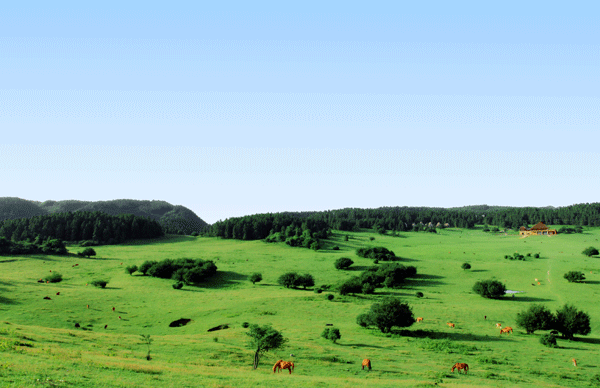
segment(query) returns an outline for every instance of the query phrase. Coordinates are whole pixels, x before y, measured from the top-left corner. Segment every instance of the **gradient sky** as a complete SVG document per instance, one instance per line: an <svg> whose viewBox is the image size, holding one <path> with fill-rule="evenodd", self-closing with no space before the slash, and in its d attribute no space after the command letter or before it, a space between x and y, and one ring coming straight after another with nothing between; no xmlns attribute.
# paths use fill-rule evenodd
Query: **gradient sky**
<svg viewBox="0 0 600 388"><path fill-rule="evenodd" d="M506 205L515 206L559 206L598 201L600 179L598 143L600 119L600 2L459 2L437 1L407 2L243 2L141 2L23 1L4 4L0 15L0 195L37 200L65 200L158 199L188 207L209 223L229 217L268 212L336 209L345 207Z"/></svg>

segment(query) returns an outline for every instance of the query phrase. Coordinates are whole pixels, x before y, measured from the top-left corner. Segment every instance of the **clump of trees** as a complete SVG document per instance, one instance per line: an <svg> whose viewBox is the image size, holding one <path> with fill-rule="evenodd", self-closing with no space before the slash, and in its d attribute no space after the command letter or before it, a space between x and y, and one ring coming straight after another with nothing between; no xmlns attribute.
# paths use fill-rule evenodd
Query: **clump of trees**
<svg viewBox="0 0 600 388"><path fill-rule="evenodd" d="M366 247L356 249L356 254L360 257L374 259L380 261L395 261L400 259L394 254L394 252L384 247L372 247L368 248Z"/></svg>
<svg viewBox="0 0 600 388"><path fill-rule="evenodd" d="M583 254L589 257L593 256L598 255L600 254L598 250L594 247L590 246L583 250L582 253Z"/></svg>
<svg viewBox="0 0 600 388"><path fill-rule="evenodd" d="M524 261L526 260L524 255L519 254L519 253L516 252L512 255L505 255L504 257L505 259L514 260L520 260Z"/></svg>
<svg viewBox="0 0 600 388"><path fill-rule="evenodd" d="M534 304L527 309L518 313L516 319L517 324L525 329L528 335L538 330L555 330L561 333L563 338L572 339L575 334L583 335L587 335L591 332L590 319L589 315L573 306L566 304L557 310L555 314L552 314L549 309L539 304Z"/></svg>
<svg viewBox="0 0 600 388"><path fill-rule="evenodd" d="M202 282L216 274L217 268L213 261L207 260L187 258L180 258L178 259L166 259L162 261L146 261L139 266L138 271L145 275L166 279L171 279L188 284L197 284Z"/></svg>
<svg viewBox="0 0 600 388"><path fill-rule="evenodd" d="M321 337L330 340L334 343L341 338L341 334L338 328L332 327L326 327L322 333L321 332Z"/></svg>
<svg viewBox="0 0 600 388"><path fill-rule="evenodd" d="M385 298L382 302L373 304L368 312L357 316L357 324L363 327L376 326L381 332L386 333L390 332L392 327L410 327L415 321L414 316L410 307L407 303L402 302L399 298Z"/></svg>
<svg viewBox="0 0 600 388"><path fill-rule="evenodd" d="M342 257L342 258L337 259L334 263L334 267L339 270L344 269L346 269L351 266L354 262L349 258Z"/></svg>
<svg viewBox="0 0 600 388"><path fill-rule="evenodd" d="M477 281L473 287L473 291L485 298L497 299L502 297L505 295L506 287L500 281L490 279L490 280Z"/></svg>
<svg viewBox="0 0 600 388"><path fill-rule="evenodd" d="M360 276L356 276L349 279L342 283L339 287L339 295L356 294L362 293L367 294L373 293L375 289L383 287L392 288L401 287L407 278L415 277L417 273L415 266L405 266L399 263L386 263L380 266L373 266L362 272Z"/></svg>
<svg viewBox="0 0 600 388"><path fill-rule="evenodd" d="M569 234L576 233L583 233L583 228L580 226L575 227L575 228L563 226L556 231L559 233Z"/></svg>
<svg viewBox="0 0 600 388"><path fill-rule="evenodd" d="M279 284L287 288L296 288L301 286L305 289L307 287L311 287L315 285L314 278L311 274L306 273L306 274L301 275L295 272L288 272L281 275L278 279L278 284Z"/></svg>
<svg viewBox="0 0 600 388"><path fill-rule="evenodd" d="M0 236L0 255L13 255L36 254L59 255L64 255L68 253L67 249L63 241L56 239L47 238L45 241L38 238L33 242L25 241L12 241Z"/></svg>
<svg viewBox="0 0 600 388"><path fill-rule="evenodd" d="M585 276L583 272L577 271L569 271L563 275L564 278L568 280L568 282L580 282L584 280L585 280Z"/></svg>
<svg viewBox="0 0 600 388"><path fill-rule="evenodd" d="M268 325L260 326L255 324L249 325L249 330L246 334L250 337L249 344L250 348L255 350L253 366L254 370L258 367L260 356L269 351L280 348L288 341L283 335L282 333L274 329Z"/></svg>

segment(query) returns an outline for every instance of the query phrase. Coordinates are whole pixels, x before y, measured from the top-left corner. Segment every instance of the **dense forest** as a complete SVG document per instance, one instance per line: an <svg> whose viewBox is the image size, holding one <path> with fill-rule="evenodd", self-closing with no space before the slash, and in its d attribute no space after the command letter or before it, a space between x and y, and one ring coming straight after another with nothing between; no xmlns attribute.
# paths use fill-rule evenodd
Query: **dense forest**
<svg viewBox="0 0 600 388"><path fill-rule="evenodd" d="M171 234L183 234L202 233L208 230L210 226L189 209L179 205L175 206L164 201L155 201L122 199L107 201L98 201L94 202L73 200L37 202L13 197L1 197L0 202L0 221L8 219L30 218L36 216L80 211L93 212L101 212L112 215L130 214L141 217L148 217L159 222L164 232Z"/></svg>
<svg viewBox="0 0 600 388"><path fill-rule="evenodd" d="M265 238L279 234L283 239L292 236L301 236L305 230L321 234L330 229L345 231L357 231L361 229L371 229L384 233L388 231L433 231L437 228L449 227L472 228L476 225L493 225L502 228L517 229L522 226L530 226L541 221L547 224L585 226L600 226L600 203L580 204L557 208L551 207L540 208L532 207L507 207L480 205L457 208L401 207L385 207L374 209L345 208L345 209L314 212L263 214L227 219L213 224L210 232L215 236L226 238L249 240Z"/></svg>
<svg viewBox="0 0 600 388"><path fill-rule="evenodd" d="M115 216L96 211L96 212L77 211L72 213L57 213L49 215L41 215L32 217L0 221L0 236L7 240L16 242L25 241L32 242L38 245L49 239L55 239L61 241L75 241L91 240L101 244L114 244L123 242L130 239L143 238L155 238L164 235L161 225L156 221L147 217L141 217L130 214L123 214Z"/></svg>

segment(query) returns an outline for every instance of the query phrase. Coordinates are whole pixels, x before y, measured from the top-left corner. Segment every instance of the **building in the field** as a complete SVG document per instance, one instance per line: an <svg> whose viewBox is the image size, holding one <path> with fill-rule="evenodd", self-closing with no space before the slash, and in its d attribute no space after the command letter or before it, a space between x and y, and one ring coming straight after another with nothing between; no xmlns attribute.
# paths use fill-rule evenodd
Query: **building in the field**
<svg viewBox="0 0 600 388"><path fill-rule="evenodd" d="M520 228L519 233L522 237L524 237L532 235L556 235L557 231L554 229L550 229L542 222L537 223L537 224L530 228L522 227Z"/></svg>

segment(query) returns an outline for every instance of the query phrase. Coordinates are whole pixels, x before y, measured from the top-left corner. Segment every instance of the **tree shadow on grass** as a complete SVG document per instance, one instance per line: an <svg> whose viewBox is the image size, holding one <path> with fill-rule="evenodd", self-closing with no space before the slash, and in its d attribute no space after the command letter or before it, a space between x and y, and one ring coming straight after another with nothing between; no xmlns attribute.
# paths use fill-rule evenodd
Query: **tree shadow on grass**
<svg viewBox="0 0 600 388"><path fill-rule="evenodd" d="M404 337L418 338L441 339L447 339L455 341L475 341L479 342L500 341L513 340L507 337L482 335L478 335L470 333L450 332L440 332L429 330L423 330L419 329L415 330L399 329L392 329L392 334Z"/></svg>
<svg viewBox="0 0 600 388"><path fill-rule="evenodd" d="M20 304L20 302L16 301L16 300L5 297L1 295L0 296L0 304L13 305Z"/></svg>
<svg viewBox="0 0 600 388"><path fill-rule="evenodd" d="M599 345L600 343L600 339L598 338L588 338L580 337L576 337L571 341L574 342L578 342L592 344ZM560 336L556 338L559 340L561 340Z"/></svg>
<svg viewBox="0 0 600 388"><path fill-rule="evenodd" d="M586 280L582 282L579 283L590 284L600 284L600 281L591 280L590 282L590 280Z"/></svg>
<svg viewBox="0 0 600 388"><path fill-rule="evenodd" d="M231 271L217 271L216 274L206 281L198 284L198 287L203 288L219 288L228 287L235 284L248 279L248 275L246 275Z"/></svg>
<svg viewBox="0 0 600 388"><path fill-rule="evenodd" d="M470 272L488 272L488 270L485 270L480 269L476 270L470 270Z"/></svg>
<svg viewBox="0 0 600 388"><path fill-rule="evenodd" d="M359 344L347 343L349 344L339 343L338 341L337 345L342 346L351 346L358 347L373 348L382 349L383 347L375 345L358 343Z"/></svg>

